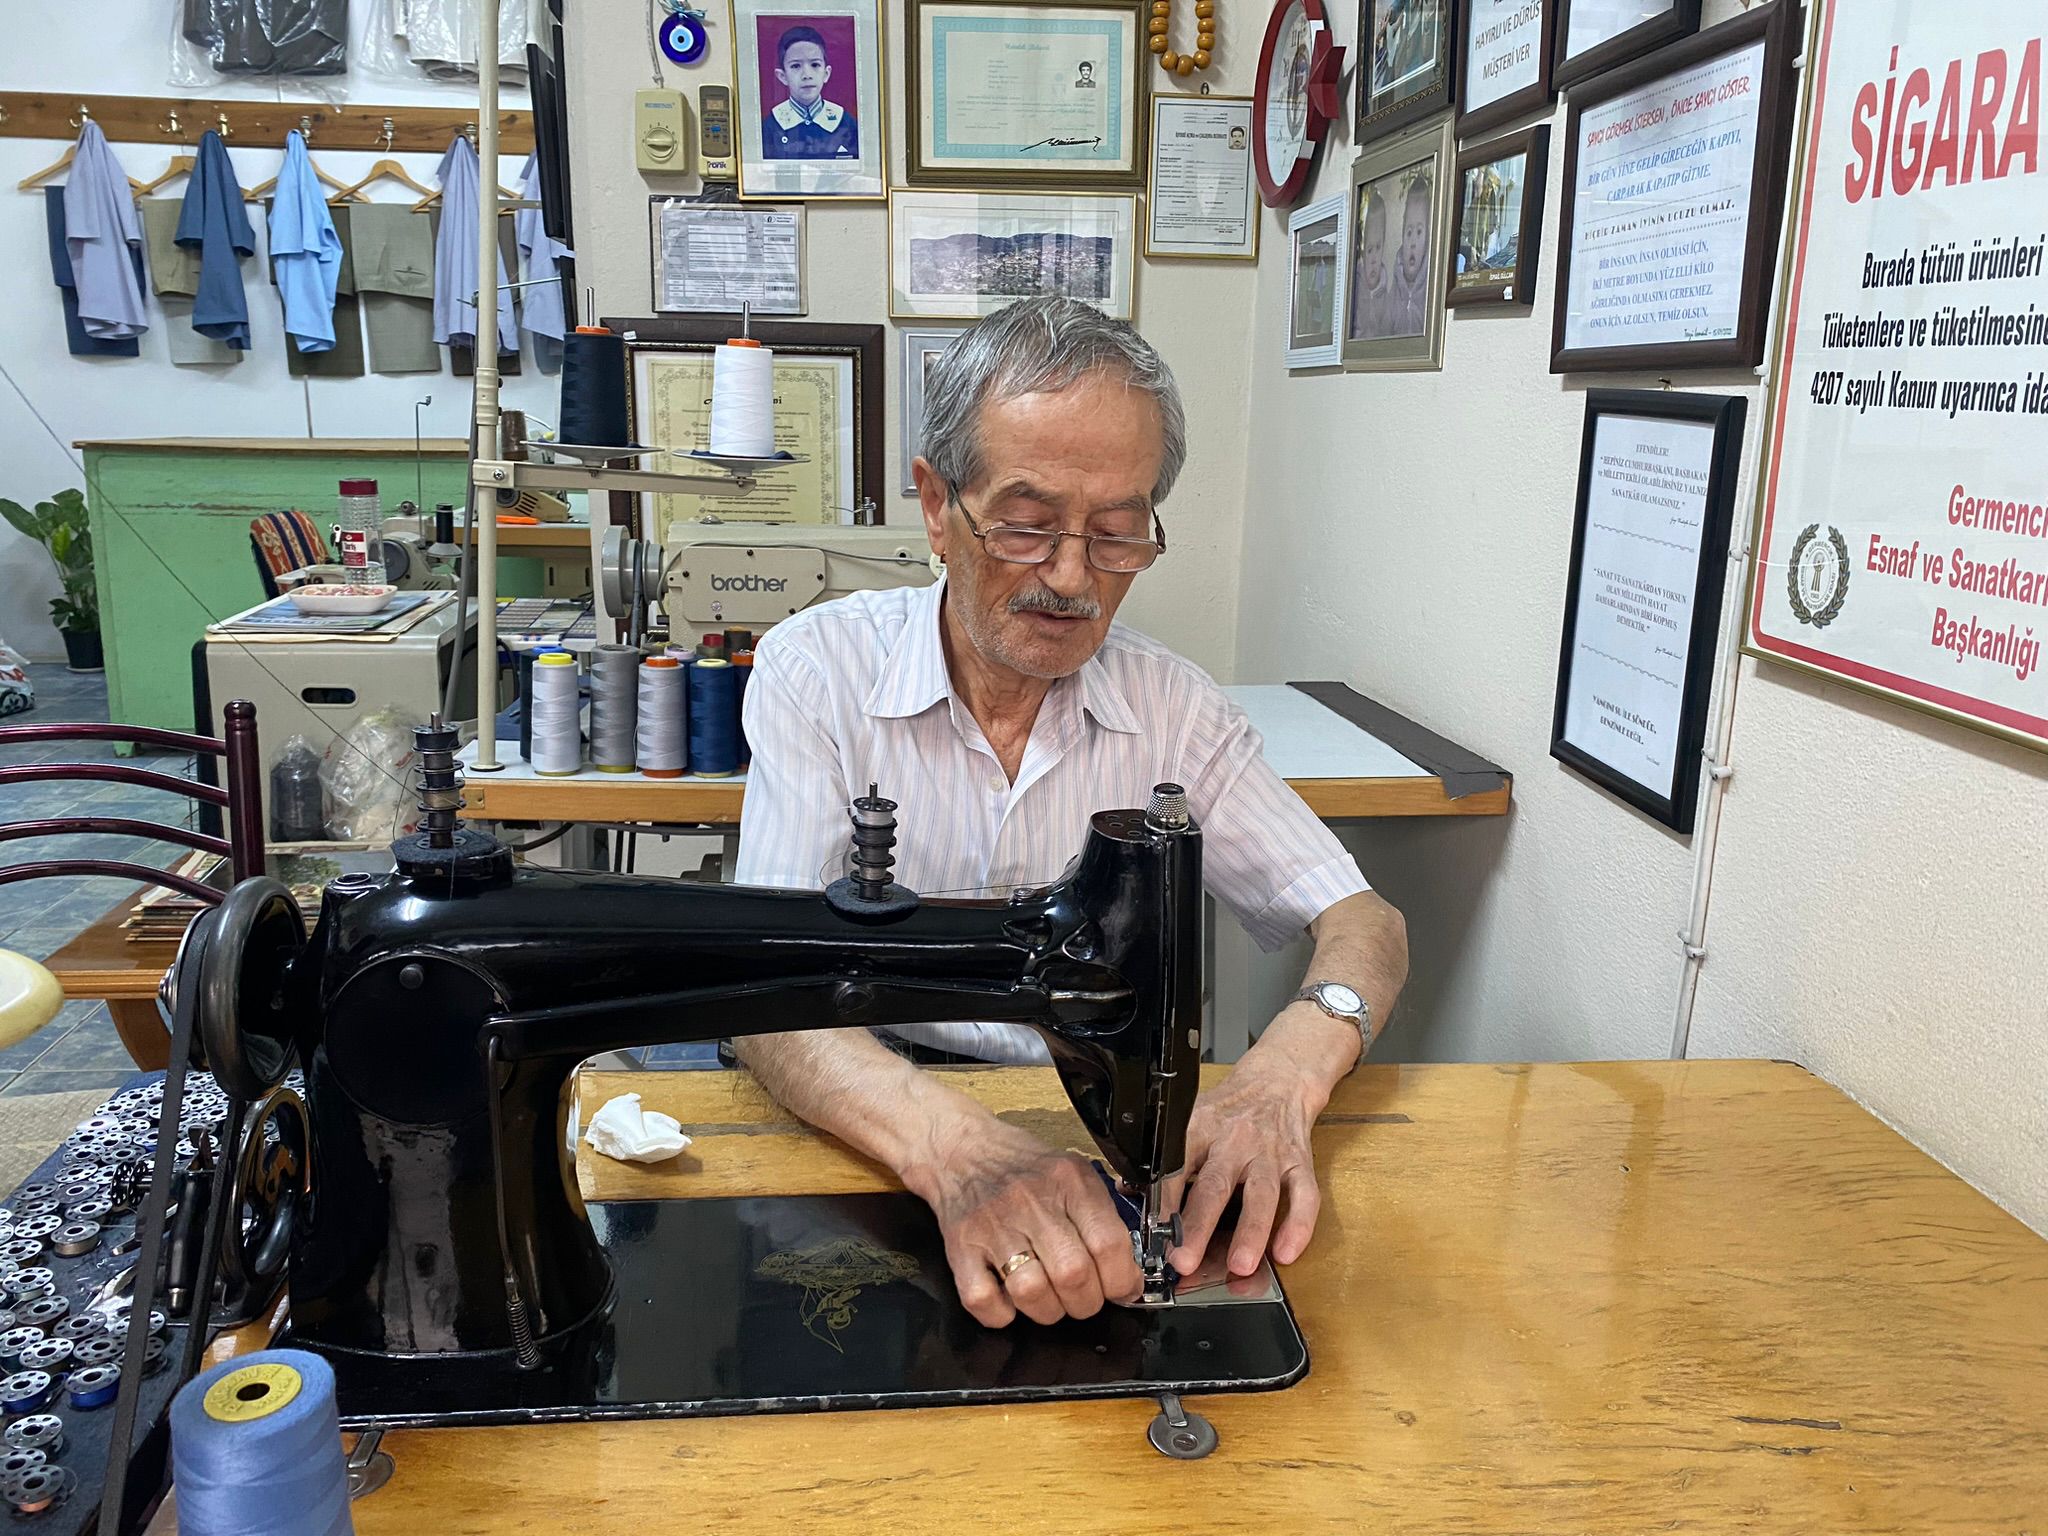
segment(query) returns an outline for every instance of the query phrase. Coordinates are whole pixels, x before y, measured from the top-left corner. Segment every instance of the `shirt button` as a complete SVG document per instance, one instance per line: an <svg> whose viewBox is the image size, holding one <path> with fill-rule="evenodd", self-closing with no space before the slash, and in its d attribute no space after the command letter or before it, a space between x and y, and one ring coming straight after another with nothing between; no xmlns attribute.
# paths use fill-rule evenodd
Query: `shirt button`
<svg viewBox="0 0 2048 1536"><path fill-rule="evenodd" d="M991 775L988 782L991 791L999 793L1005 789L1007 781L1000 773Z"/></svg>

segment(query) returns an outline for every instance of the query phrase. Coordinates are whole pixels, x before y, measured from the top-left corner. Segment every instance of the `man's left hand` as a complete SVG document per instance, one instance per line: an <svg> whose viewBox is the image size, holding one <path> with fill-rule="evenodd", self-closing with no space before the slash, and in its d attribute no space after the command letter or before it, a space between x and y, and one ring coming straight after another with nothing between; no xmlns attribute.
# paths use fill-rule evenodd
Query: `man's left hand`
<svg viewBox="0 0 2048 1536"><path fill-rule="evenodd" d="M1194 1273L1232 1196L1242 1188L1242 1207L1229 1248L1228 1267L1233 1276L1251 1275L1270 1246L1276 1262L1291 1263L1306 1249L1314 1231L1320 1204L1309 1131L1328 1097L1323 1085L1280 1053L1255 1049L1243 1058L1223 1085L1199 1100L1189 1121L1185 1171L1167 1187L1169 1206L1178 1203L1182 1213L1183 1245L1168 1256L1181 1275Z"/></svg>

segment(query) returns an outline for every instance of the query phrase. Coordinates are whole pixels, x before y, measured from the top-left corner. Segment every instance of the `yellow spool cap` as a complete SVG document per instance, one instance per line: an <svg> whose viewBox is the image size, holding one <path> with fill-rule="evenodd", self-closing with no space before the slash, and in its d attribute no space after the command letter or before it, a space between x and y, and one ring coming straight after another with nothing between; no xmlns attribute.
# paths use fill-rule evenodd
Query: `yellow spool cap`
<svg viewBox="0 0 2048 1536"><path fill-rule="evenodd" d="M224 1375L209 1388L201 1403L208 1417L218 1422L237 1423L258 1420L282 1409L295 1399L303 1385L300 1373L292 1366L277 1362L250 1365Z"/></svg>

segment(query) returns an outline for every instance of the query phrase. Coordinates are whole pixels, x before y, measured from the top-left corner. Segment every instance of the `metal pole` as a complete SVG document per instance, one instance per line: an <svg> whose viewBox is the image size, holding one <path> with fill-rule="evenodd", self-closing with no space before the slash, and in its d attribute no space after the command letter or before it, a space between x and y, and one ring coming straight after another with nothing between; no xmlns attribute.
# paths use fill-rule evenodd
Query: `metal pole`
<svg viewBox="0 0 2048 1536"><path fill-rule="evenodd" d="M474 355L475 413L472 470L477 459L500 460L497 314L499 99L499 0L484 0L480 6L479 74L480 78L477 325ZM501 768L496 756L497 675L496 596L496 493L479 488L474 497L478 510L473 555L477 563L474 587L479 608L477 666L478 731L475 770L489 772Z"/></svg>

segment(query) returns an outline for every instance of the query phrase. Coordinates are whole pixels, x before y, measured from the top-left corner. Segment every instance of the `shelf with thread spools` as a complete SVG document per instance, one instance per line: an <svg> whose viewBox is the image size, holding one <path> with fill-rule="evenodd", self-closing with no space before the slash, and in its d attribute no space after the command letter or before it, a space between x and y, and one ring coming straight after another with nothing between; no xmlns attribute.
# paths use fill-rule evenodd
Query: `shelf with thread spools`
<svg viewBox="0 0 2048 1536"><path fill-rule="evenodd" d="M74 139L89 115L111 142L190 145L209 130L221 133L230 146L282 147L289 132L302 131L310 144L322 149L441 153L454 133L476 130L477 108L176 97L150 97L0 90L0 137L64 141ZM502 109L497 115L501 154L526 153L536 144L531 111Z"/></svg>
<svg viewBox="0 0 2048 1536"><path fill-rule="evenodd" d="M1148 27L1148 46L1166 73L1186 78L1211 66L1216 40L1216 9L1218 0L1195 0L1196 28L1196 46L1192 52L1175 52L1172 40L1172 0L1151 0Z"/></svg>

